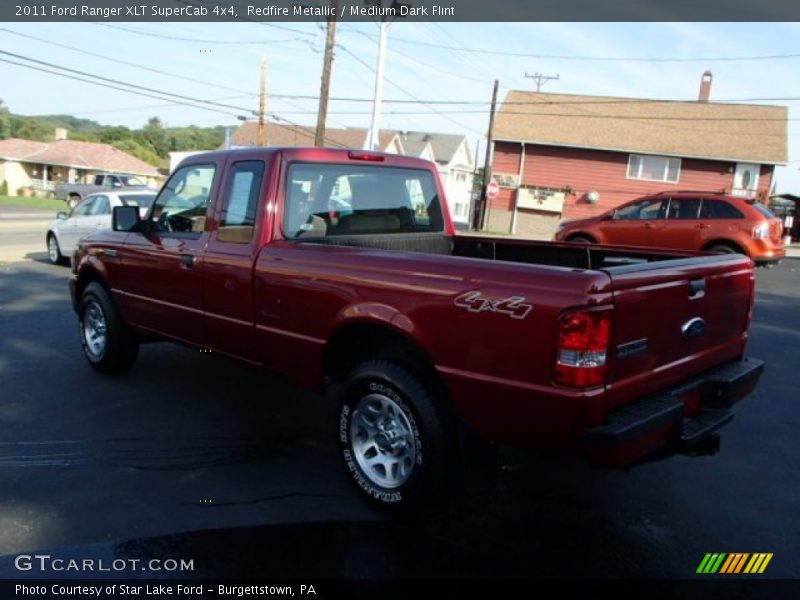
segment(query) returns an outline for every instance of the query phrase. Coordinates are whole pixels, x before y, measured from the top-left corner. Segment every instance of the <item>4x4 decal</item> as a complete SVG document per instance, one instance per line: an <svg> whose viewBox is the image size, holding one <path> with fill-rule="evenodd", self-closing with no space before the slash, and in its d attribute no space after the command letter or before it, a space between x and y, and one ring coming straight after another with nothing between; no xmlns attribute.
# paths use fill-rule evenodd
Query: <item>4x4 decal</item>
<svg viewBox="0 0 800 600"><path fill-rule="evenodd" d="M486 297L479 291L470 291L460 295L454 299L454 303L457 307L464 308L473 313L490 312L506 314L515 319L524 319L533 309L533 305L525 303L526 297L515 296L495 299Z"/></svg>

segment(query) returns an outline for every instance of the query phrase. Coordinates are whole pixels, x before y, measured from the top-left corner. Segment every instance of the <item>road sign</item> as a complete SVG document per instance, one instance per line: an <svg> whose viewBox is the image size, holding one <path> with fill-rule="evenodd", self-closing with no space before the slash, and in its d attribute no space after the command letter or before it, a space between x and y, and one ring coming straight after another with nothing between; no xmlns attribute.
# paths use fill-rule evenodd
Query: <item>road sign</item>
<svg viewBox="0 0 800 600"><path fill-rule="evenodd" d="M493 178L487 186L486 193L488 199L492 200L498 196L499 192L499 185L496 179Z"/></svg>

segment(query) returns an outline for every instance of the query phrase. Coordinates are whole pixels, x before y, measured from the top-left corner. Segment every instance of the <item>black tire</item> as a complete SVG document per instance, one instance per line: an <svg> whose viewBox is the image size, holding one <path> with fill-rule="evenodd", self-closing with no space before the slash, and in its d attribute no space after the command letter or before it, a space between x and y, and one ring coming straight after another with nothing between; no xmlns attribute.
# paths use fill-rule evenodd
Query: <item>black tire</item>
<svg viewBox="0 0 800 600"><path fill-rule="evenodd" d="M730 245L726 244L717 244L710 247L707 251L722 254L735 254L739 253L742 254L744 253Z"/></svg>
<svg viewBox="0 0 800 600"><path fill-rule="evenodd" d="M452 422L443 399L434 391L435 386L423 383L425 379L417 376L400 364L384 360L371 360L355 367L338 390L338 444L345 468L354 484L377 506L397 515L415 515L432 512L444 504L453 488L457 467ZM382 462L391 461L389 469ZM377 412L387 408L382 415Z"/></svg>
<svg viewBox="0 0 800 600"><path fill-rule="evenodd" d="M568 237L566 241L573 243L593 244L596 243L594 240L587 236L583 235L576 235Z"/></svg>
<svg viewBox="0 0 800 600"><path fill-rule="evenodd" d="M67 258L62 254L56 236L52 233L48 233L46 240L47 241L48 257L51 263L55 265L62 265L67 262Z"/></svg>
<svg viewBox="0 0 800 600"><path fill-rule="evenodd" d="M107 289L97 282L91 282L82 293L79 309L79 331L81 344L85 357L92 367L101 373L121 373L130 368L135 361L138 353L138 340L121 318ZM99 341L102 336L103 342Z"/></svg>

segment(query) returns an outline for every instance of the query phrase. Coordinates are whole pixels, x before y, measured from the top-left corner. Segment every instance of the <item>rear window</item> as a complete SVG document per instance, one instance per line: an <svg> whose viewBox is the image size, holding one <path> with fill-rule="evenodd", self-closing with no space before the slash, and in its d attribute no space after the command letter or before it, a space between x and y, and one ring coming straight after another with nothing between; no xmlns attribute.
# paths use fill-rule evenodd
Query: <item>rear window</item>
<svg viewBox="0 0 800 600"><path fill-rule="evenodd" d="M754 203L753 206L760 214L767 218L771 219L776 218L773 212L764 205L760 203Z"/></svg>
<svg viewBox="0 0 800 600"><path fill-rule="evenodd" d="M744 218L743 213L730 203L723 200L703 199L700 214L700 218L713 219L739 219Z"/></svg>
<svg viewBox="0 0 800 600"><path fill-rule="evenodd" d="M123 205L128 206L136 206L142 208L148 208L152 203L155 197L155 194L142 195L136 194L138 195L118 195Z"/></svg>
<svg viewBox="0 0 800 600"><path fill-rule="evenodd" d="M443 231L443 218L435 181L428 170L352 164L314 164L296 163L289 167L286 184L283 227L286 238L343 236L369 234L395 234Z"/></svg>

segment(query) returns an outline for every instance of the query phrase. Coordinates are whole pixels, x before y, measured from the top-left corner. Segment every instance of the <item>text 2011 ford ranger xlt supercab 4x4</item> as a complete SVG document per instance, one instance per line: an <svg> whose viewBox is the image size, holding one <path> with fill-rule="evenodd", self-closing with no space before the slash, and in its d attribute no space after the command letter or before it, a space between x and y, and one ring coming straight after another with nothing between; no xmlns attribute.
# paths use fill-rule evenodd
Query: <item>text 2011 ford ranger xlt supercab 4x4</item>
<svg viewBox="0 0 800 600"><path fill-rule="evenodd" d="M198 155L186 159L167 181L144 221L134 206L114 209L114 231L99 231L79 245L74 258L71 291L86 359L100 372L120 372L133 365L140 340L170 340L230 356L284 375L317 392L328 390L338 404L337 436L343 461L354 482L380 505L411 509L437 500L450 485L464 430L490 441L562 448L586 453L596 465L622 466L670 452L711 453L718 441L715 431L731 418L730 406L754 389L764 365L744 357L754 298L754 279L750 259L739 255L704 255L455 235L434 164L417 159L350 150L260 148Z"/></svg>

